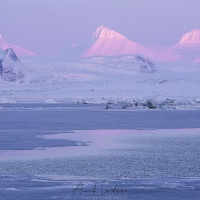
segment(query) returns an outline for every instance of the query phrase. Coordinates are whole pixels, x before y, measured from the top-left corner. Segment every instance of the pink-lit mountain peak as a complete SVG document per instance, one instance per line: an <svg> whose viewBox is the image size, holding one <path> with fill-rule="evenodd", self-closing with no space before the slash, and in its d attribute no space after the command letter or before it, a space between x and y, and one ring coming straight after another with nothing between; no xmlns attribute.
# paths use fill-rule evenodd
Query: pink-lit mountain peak
<svg viewBox="0 0 200 200"><path fill-rule="evenodd" d="M89 45L84 51L82 55L83 57L100 56L111 56L116 55L133 54L137 54L138 52L139 45L127 39L126 37L119 33L104 26L99 26L93 34L93 38Z"/></svg>
<svg viewBox="0 0 200 200"><path fill-rule="evenodd" d="M198 29L193 29L193 30L189 32L184 35L183 36L180 41L179 43L182 44L200 44L200 30Z"/></svg>
<svg viewBox="0 0 200 200"><path fill-rule="evenodd" d="M100 26L94 31L93 36L90 41L87 42L77 46L71 48L66 51L66 55L69 55L81 57L104 56L114 56L135 55L142 55L151 59L158 60L170 61L179 59L180 55L175 53L174 50L170 51L170 49L164 48L158 48L145 45L142 45L130 40L121 34L104 26Z"/></svg>
<svg viewBox="0 0 200 200"><path fill-rule="evenodd" d="M36 56L37 54L26 49L20 46L12 44L8 42L0 35L0 49L6 50L5 49L11 48L15 51L18 56Z"/></svg>
<svg viewBox="0 0 200 200"><path fill-rule="evenodd" d="M122 39L126 39L126 37L117 32L106 27L102 25L103 26L98 27L94 33L93 34L93 39L117 39L115 40Z"/></svg>

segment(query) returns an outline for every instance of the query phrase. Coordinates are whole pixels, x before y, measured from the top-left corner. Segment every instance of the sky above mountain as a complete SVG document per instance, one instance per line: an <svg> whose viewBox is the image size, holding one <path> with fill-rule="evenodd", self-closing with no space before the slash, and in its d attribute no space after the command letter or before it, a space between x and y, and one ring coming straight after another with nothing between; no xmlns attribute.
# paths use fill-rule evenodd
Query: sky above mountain
<svg viewBox="0 0 200 200"><path fill-rule="evenodd" d="M67 45L72 45L80 42L89 40L97 27L104 25L122 34L131 40L137 43L162 46L171 46L178 42L184 34L196 28L200 29L200 14L199 10L200 4L200 0L152 0L140 0L138 1L132 0L49 0L0 0L0 5L1 9L0 16L0 33L4 39L10 42L24 47L32 51L42 54L54 54Z"/></svg>

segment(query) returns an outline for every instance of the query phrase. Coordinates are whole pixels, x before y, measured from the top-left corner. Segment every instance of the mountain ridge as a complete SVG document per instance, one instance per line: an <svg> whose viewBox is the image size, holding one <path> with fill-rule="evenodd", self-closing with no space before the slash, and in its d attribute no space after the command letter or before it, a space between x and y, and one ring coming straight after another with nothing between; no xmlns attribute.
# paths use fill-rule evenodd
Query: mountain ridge
<svg viewBox="0 0 200 200"><path fill-rule="evenodd" d="M62 55L70 57L69 56L86 58L96 56L113 56L136 55L141 55L149 58L154 60L163 61L174 61L179 59L180 55L176 53L172 52L171 52L169 48L161 48L139 44L131 40L130 40L123 35L114 30L110 29L103 25L101 25L93 32L92 37L90 40L82 44L77 45L70 48L65 49L62 53Z"/></svg>
<svg viewBox="0 0 200 200"><path fill-rule="evenodd" d="M12 48L16 53L18 56L37 56L37 54L22 47L14 44L12 44L6 41L2 36L1 34L0 36L0 48L4 50L9 49L7 48Z"/></svg>

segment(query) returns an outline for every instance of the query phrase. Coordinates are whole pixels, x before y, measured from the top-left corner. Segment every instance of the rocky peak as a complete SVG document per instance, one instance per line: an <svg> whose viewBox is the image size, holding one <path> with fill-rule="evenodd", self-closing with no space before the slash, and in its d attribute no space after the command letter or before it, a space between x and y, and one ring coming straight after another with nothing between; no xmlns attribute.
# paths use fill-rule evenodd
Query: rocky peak
<svg viewBox="0 0 200 200"><path fill-rule="evenodd" d="M21 71L21 66L22 66L17 56L13 50L11 49L13 48L10 48L3 51L1 49L0 60L0 78L5 82L23 82L24 76L24 75Z"/></svg>
<svg viewBox="0 0 200 200"><path fill-rule="evenodd" d="M7 57L14 61L18 61L19 60L16 54L13 50L12 48L9 48L4 51L6 55L6 57Z"/></svg>

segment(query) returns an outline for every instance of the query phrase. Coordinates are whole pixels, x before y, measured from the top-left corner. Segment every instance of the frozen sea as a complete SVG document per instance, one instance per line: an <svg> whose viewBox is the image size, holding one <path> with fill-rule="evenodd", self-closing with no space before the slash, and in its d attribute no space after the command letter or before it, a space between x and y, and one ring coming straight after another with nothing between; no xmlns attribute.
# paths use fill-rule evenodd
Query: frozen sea
<svg viewBox="0 0 200 200"><path fill-rule="evenodd" d="M40 104L2 104L0 111L0 200L45 200L56 199L60 200L71 199L118 199L141 200L200 200L200 111L154 110L135 111L131 110L107 110L101 105L73 105L58 104L54 105Z"/></svg>

